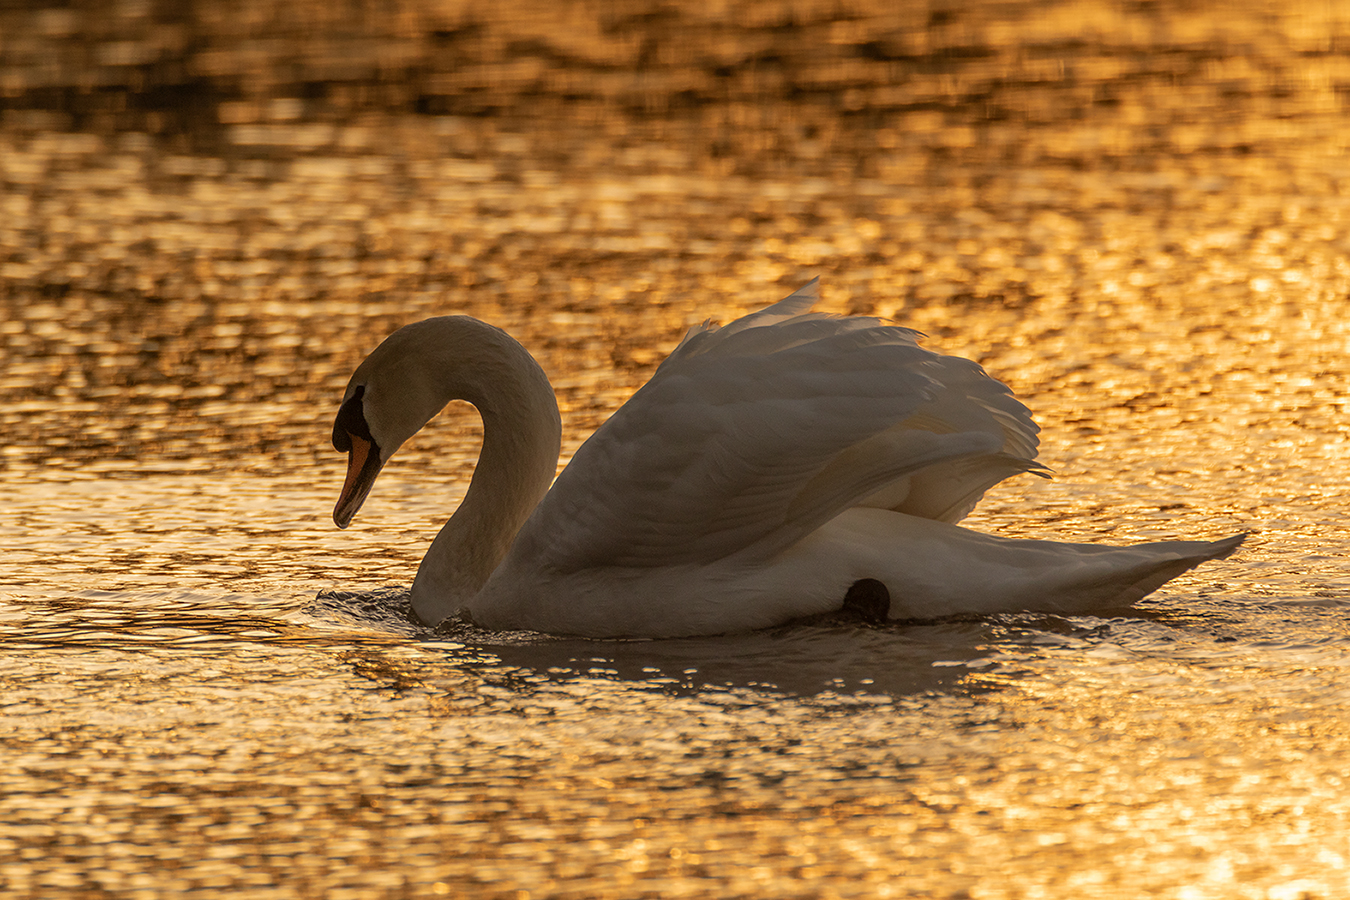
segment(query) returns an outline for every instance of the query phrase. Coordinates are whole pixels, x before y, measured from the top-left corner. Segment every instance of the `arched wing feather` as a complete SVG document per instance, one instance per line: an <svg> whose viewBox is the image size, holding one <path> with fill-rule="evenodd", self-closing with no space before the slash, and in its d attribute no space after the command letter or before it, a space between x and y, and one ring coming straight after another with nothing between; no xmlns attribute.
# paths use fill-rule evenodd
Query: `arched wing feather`
<svg viewBox="0 0 1350 900"><path fill-rule="evenodd" d="M992 471L1004 476L1033 467L1036 429L1024 407L973 363L941 356L918 346L916 332L868 318L812 314L814 282L779 303L720 328L706 323L690 333L645 385L580 448L516 540L534 543L543 563L562 572L591 567L702 564L740 552L767 557L800 539L848 507L908 478L918 506L946 513L987 489ZM549 523L547 539L533 540L532 531L537 522ZM1001 459L968 471L961 464Z"/></svg>
<svg viewBox="0 0 1350 900"><path fill-rule="evenodd" d="M1026 471L1048 478L1048 469L1033 460L1037 454L1039 429L1027 408L1000 382L988 376L977 363L957 357L942 357L934 364L942 371L933 377L941 386L900 427L946 432L978 431L1002 436L1001 452L937 464L915 473L908 482L903 502L892 504L867 502L919 517L955 523L970 512L989 488L1009 477Z"/></svg>

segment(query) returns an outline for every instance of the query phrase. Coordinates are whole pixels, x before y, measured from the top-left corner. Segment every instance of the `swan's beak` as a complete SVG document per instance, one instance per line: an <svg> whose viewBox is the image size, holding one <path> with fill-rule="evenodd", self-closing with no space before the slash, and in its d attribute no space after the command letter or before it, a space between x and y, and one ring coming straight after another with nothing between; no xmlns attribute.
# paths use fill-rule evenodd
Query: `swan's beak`
<svg viewBox="0 0 1350 900"><path fill-rule="evenodd" d="M363 503L382 467L379 449L374 443L357 435L347 433L350 443L347 476L333 514L334 523L340 528L346 528Z"/></svg>

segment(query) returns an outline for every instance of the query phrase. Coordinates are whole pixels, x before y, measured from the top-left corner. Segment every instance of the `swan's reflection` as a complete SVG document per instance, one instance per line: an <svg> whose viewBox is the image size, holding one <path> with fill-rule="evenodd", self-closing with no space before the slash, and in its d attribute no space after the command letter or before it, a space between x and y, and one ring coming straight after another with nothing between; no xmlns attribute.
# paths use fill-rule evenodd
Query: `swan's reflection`
<svg viewBox="0 0 1350 900"><path fill-rule="evenodd" d="M988 665L988 643L992 627L982 622L922 626L792 625L765 631L725 636L638 641L603 641L560 639L480 640L471 645L495 655L504 664L531 669L559 679L587 676L644 683L676 692L745 688L758 691L799 696L873 694L900 696L939 690L963 690L970 670Z"/></svg>
<svg viewBox="0 0 1350 900"><path fill-rule="evenodd" d="M416 623L406 589L393 587L367 592L324 591L310 608L310 613L354 619L413 638L428 648L444 648L450 662L511 685L515 680L498 678L504 670L518 670L556 681L595 678L627 682L675 693L738 689L803 697L868 695L907 696L933 691L969 692L989 689L989 678L971 678L1005 668L1004 651L1078 639L1095 631L1088 621L1029 615L870 626L840 618L813 620L744 634L656 640L596 640L556 637L527 632L490 632L454 619L433 630Z"/></svg>

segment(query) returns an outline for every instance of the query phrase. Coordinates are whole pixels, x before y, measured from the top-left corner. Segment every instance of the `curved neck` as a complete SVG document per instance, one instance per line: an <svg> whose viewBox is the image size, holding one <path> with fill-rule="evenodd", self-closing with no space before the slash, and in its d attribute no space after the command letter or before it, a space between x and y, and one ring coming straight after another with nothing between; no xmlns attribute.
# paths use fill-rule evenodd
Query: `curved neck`
<svg viewBox="0 0 1350 900"><path fill-rule="evenodd" d="M472 319L457 318L456 328L473 330L472 340L450 342L428 365L429 389L439 396L437 410L453 399L467 400L479 410L485 430L480 456L468 490L460 506L438 534L422 561L412 588L413 609L423 621L434 624L454 613L479 591L510 548L517 532L548 490L554 478L561 442L561 423L556 398L544 372L524 348L503 332Z"/></svg>

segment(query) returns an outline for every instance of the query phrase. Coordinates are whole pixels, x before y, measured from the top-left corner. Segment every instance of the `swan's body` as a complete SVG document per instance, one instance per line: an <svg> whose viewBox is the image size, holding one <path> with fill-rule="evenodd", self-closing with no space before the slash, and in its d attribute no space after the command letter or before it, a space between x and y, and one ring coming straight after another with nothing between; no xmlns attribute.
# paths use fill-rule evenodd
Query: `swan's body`
<svg viewBox="0 0 1350 900"><path fill-rule="evenodd" d="M428 550L412 587L413 609L430 625L464 609L479 626L593 636L676 636L748 630L839 609L850 586L863 579L880 580L889 594L891 619L1028 610L1080 613L1129 605L1195 564L1230 554L1242 540L1167 542L1121 547L1003 539L956 527L989 487L1015 473L1043 470L1034 460L1038 430L1025 407L973 362L920 349L914 332L866 318L811 315L815 282L781 302L721 328L707 324L691 331L650 380L583 445L550 489L560 445L560 417L547 377L522 346L500 330L462 315L427 320L396 331L356 369L334 428L334 446L350 453L348 476L333 516L345 528L393 452L452 399L469 400L484 417L484 446L466 498Z"/></svg>

